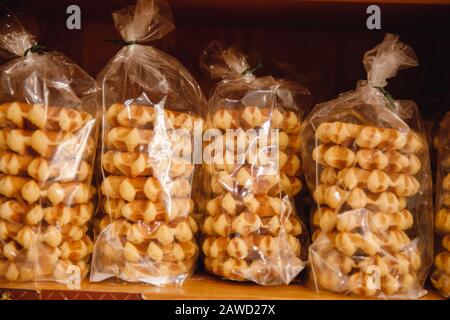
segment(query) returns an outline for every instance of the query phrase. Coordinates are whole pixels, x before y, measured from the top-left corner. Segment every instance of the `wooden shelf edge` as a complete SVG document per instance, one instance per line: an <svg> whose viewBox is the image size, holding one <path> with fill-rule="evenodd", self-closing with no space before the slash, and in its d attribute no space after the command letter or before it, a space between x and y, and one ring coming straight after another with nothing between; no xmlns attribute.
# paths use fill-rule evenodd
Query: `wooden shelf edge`
<svg viewBox="0 0 450 320"><path fill-rule="evenodd" d="M185 282L184 286L174 286L160 287L137 283L128 283L111 279L100 283L91 283L86 280L82 283L81 288L74 292L85 292L104 293L114 297L114 294L123 294L138 295L145 300L260 300L359 300L364 299L360 297L340 295L325 291L318 293L313 289L301 284L293 284L286 286L270 286L264 287L251 283L242 283L223 280L207 275L196 275ZM0 283L0 292L8 292L8 290L16 290L43 291L48 292L53 291L70 293L70 291L65 285L61 284L48 282L35 285L34 283ZM436 292L429 290L428 294L421 298L424 300L443 300Z"/></svg>

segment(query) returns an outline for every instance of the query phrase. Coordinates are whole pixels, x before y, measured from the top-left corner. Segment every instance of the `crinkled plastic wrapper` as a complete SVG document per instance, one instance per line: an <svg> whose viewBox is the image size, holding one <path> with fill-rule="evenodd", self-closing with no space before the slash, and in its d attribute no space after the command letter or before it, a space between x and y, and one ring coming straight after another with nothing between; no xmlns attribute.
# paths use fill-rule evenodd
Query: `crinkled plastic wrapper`
<svg viewBox="0 0 450 320"><path fill-rule="evenodd" d="M434 222L435 224L435 247L434 270L431 276L431 280L436 289L446 298L450 298L450 113L447 113L441 122L439 127L438 150L437 178L436 183L435 216Z"/></svg>
<svg viewBox="0 0 450 320"><path fill-rule="evenodd" d="M384 298L417 298L426 293L423 286L432 258L432 214L431 177L427 139L417 106L411 101L395 101L382 93L387 79L395 75L399 68L416 65L417 61L413 52L394 35L387 34L383 42L364 55L364 63L368 72L368 81L360 81L355 91L344 94L334 100L317 105L302 125L302 155L306 180L318 206L311 218L315 230L309 252L311 276L318 291L324 289L341 293Z"/></svg>
<svg viewBox="0 0 450 320"><path fill-rule="evenodd" d="M96 239L90 281L99 281L113 276L131 282L143 282L156 285L181 284L194 271L199 253L196 237L198 233L198 224L194 217L197 210L192 197L196 163L195 158L194 134L201 135L203 126L202 113L206 103L199 87L187 70L175 59L152 47L134 43L123 47L98 76L103 94L103 111L102 147L100 157L102 175L100 213L98 224L99 234ZM158 39L173 29L169 7L166 2L138 1L137 5L113 14L116 25L126 42Z"/></svg>
<svg viewBox="0 0 450 320"><path fill-rule="evenodd" d="M308 234L304 224L296 214L292 197L302 190L300 152L300 125L304 113L311 103L311 96L307 89L296 83L267 77L256 78L248 71L249 67L243 55L234 48L223 49L218 42L211 42L200 59L200 66L212 76L226 78L216 85L208 102L206 145L204 151L205 187L205 218L203 226L202 248L204 255L204 265L209 272L226 279L255 282L262 285L289 284L305 268L307 258Z"/></svg>
<svg viewBox="0 0 450 320"><path fill-rule="evenodd" d="M93 244L87 228L94 211L96 190L91 184L98 131L99 88L94 80L68 58L57 52L34 52L26 49L37 46L34 37L26 32L14 15L8 14L0 32L0 46L3 50L20 57L4 65L0 69L0 281L56 281L64 283L70 288L77 288L88 273Z"/></svg>

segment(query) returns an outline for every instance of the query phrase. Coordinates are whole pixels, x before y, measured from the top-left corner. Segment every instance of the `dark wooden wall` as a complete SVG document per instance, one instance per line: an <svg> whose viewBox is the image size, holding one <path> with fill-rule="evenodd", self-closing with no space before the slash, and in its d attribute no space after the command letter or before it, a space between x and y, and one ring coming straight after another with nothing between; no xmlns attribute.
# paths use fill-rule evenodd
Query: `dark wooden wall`
<svg viewBox="0 0 450 320"><path fill-rule="evenodd" d="M256 61L259 56L263 62L263 67L256 74L266 74L298 80L310 88L317 102L330 99L342 92L352 90L357 80L366 78L361 58L365 52L381 41L386 31L400 34L400 39L414 48L421 66L400 72L398 76L390 81L388 89L394 97L414 100L418 102L426 119L435 122L445 111L450 110L450 6L382 5L382 31L368 31L365 26L367 4L333 4L296 1L224 1L172 0L172 6L177 30L153 45L175 56L189 69L199 82L207 95L213 82L198 70L198 58L205 45L214 38L229 44L236 44L249 54L251 61ZM94 77L120 47L103 41L104 38L119 38L114 29L110 13L126 5L133 4L135 0L62 0L58 1L44 0L0 0L11 9L35 14L40 25L39 35L40 43L52 50L62 51L87 70ZM78 4L82 11L82 30L70 31L65 28L66 8L69 4Z"/></svg>

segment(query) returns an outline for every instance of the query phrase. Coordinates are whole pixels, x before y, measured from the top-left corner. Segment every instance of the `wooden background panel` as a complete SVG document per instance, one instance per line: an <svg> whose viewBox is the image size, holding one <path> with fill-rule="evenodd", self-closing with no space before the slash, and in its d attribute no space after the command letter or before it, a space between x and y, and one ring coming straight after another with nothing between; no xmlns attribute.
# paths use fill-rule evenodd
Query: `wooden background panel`
<svg viewBox="0 0 450 320"><path fill-rule="evenodd" d="M400 35L401 40L413 47L420 61L419 67L401 71L397 77L389 81L388 91L398 98L412 99L418 102L426 118L432 122L450 107L450 6L404 5L381 4L383 31L368 31L365 26L367 4L346 4L320 1L316 3L309 1L260 1L264 5L256 6L254 2L239 1L173 0L172 5L177 28L175 32L152 44L178 58L193 74L207 94L215 82L201 73L198 68L198 58L205 46L213 39L237 45L249 55L253 65L260 57L264 67L257 71L258 75L270 74L293 79L303 83L311 89L316 102L331 99L340 93L354 89L357 80L365 78L365 71L361 60L365 52L381 41L385 32L394 32ZM48 0L5 0L11 9L22 11L32 11L38 18L40 25L40 42L50 49L62 51L83 67L92 75L96 75L107 62L119 50L120 46L102 41L107 38L120 38L114 29L110 12L129 4L134 4L134 0L97 1L77 0L61 0L56 3ZM78 4L82 11L82 30L68 31L65 26L65 8L70 4Z"/></svg>

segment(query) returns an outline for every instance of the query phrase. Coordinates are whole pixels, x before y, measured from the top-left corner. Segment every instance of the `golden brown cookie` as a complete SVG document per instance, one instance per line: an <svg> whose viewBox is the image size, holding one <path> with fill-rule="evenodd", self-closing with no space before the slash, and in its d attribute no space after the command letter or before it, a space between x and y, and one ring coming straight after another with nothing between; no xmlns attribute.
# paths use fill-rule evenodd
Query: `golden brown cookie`
<svg viewBox="0 0 450 320"><path fill-rule="evenodd" d="M93 117L88 113L71 108L49 106L45 106L41 104L31 104L16 102L0 104L0 127L8 127L24 129L37 129L55 131L60 131L73 132L78 130L93 120Z"/></svg>

